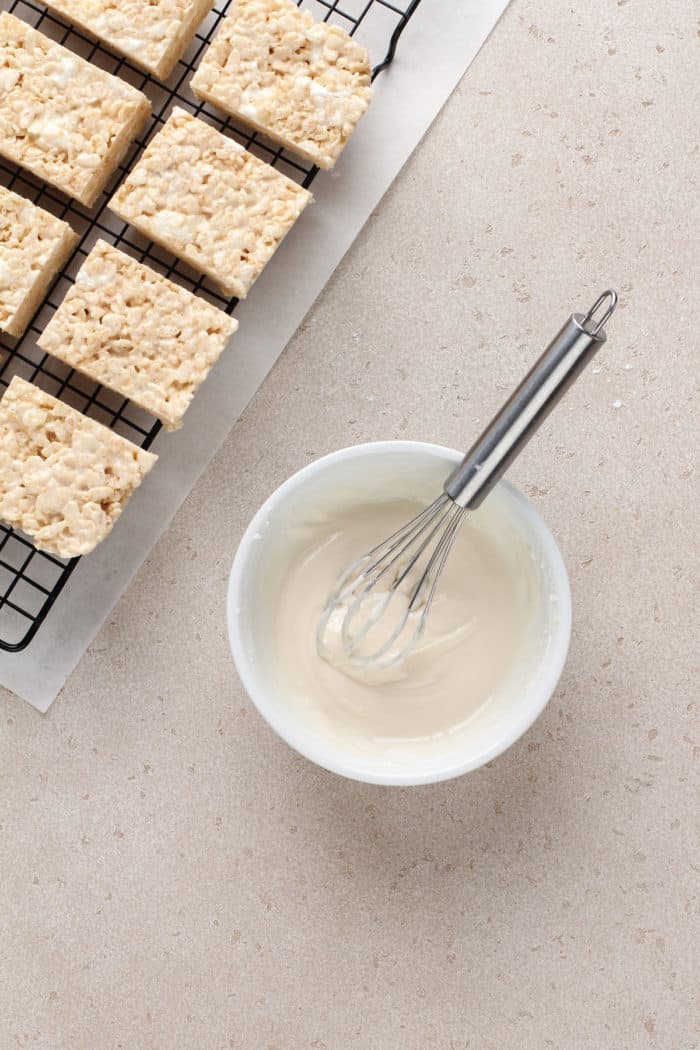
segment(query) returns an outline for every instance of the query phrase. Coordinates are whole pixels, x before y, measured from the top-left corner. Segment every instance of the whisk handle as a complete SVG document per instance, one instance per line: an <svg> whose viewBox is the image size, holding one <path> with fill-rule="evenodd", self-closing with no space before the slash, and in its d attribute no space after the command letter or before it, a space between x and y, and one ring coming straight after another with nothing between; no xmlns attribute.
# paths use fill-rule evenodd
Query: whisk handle
<svg viewBox="0 0 700 1050"><path fill-rule="evenodd" d="M573 314L558 333L506 403L445 482L444 491L458 505L472 509L478 507L565 393L607 339L604 329L617 304L617 294L609 289L601 295L586 315ZM596 316L605 302L606 307L601 317Z"/></svg>

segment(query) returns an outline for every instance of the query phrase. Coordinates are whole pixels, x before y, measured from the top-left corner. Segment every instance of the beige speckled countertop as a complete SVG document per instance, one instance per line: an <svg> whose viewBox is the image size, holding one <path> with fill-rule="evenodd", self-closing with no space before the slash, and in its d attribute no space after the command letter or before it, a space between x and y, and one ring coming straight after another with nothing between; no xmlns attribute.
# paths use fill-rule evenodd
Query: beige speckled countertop
<svg viewBox="0 0 700 1050"><path fill-rule="evenodd" d="M516 0L442 115L372 219L260 392L46 718L4 694L0 716L0 1048L43 1050L619 1050L690 1050L699 1046L696 971L699 860L693 828L700 756L693 622L698 541L697 430L698 327L697 66L695 0ZM222 619L227 575L239 536L255 508L286 475L323 452L366 438L408 437L465 446L570 308L611 282L623 293L608 346L512 472L557 534L571 572L576 617L570 658L556 696L526 737L486 769L449 783L413 790L381 789L342 781L311 766L276 739L247 703L231 666Z"/></svg>

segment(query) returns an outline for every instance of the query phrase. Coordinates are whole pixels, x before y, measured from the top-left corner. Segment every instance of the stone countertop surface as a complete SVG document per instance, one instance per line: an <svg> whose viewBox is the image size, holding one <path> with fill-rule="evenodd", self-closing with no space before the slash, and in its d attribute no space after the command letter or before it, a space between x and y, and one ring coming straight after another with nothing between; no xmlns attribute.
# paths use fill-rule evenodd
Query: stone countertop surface
<svg viewBox="0 0 700 1050"><path fill-rule="evenodd" d="M46 717L4 693L0 712L1 1048L43 1050L547 1050L691 1050L698 1047L697 932L700 860L694 835L700 756L696 655L698 515L696 394L698 375L698 73L694 0L515 0L432 129L311 311L293 341ZM583 308L610 283L622 294L607 346L510 473L538 506L558 538L571 574L575 622L570 657L555 697L527 735L488 767L455 781L418 789L386 789L351 783L313 767L281 743L252 709L235 677L226 641L223 605L230 562L245 525L268 493L293 471L334 448L368 439L412 438L465 447L572 308Z"/></svg>

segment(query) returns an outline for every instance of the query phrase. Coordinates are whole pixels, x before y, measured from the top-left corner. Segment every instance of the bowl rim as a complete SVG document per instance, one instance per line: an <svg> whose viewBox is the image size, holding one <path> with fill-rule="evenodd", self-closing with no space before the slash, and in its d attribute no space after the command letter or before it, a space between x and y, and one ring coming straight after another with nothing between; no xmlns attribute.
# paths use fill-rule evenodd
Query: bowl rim
<svg viewBox="0 0 700 1050"><path fill-rule="evenodd" d="M403 440L384 440L347 446L317 458L291 475L267 497L253 517L243 534L233 559L227 592L227 626L229 642L236 670L247 695L258 712L279 737L300 754L322 768L355 781L388 786L414 786L452 779L482 766L504 752L524 734L539 716L553 695L565 664L571 638L572 606L569 578L561 552L546 522L527 497L509 481L502 479L498 485L507 489L512 500L539 538L551 571L558 600L559 618L552 636L548 660L541 666L536 690L534 681L522 696L531 698L520 717L508 723L507 729L492 745L462 761L437 764L435 769L413 773L385 772L354 767L351 761L338 755L330 745L326 747L308 739L292 718L285 720L267 696L267 690L259 683L255 669L244 644L241 626L245 604L242 595L242 586L251 553L264 523L289 494L315 475L331 467L334 462L390 452L425 453L442 459L461 460L463 453L449 447L427 442Z"/></svg>

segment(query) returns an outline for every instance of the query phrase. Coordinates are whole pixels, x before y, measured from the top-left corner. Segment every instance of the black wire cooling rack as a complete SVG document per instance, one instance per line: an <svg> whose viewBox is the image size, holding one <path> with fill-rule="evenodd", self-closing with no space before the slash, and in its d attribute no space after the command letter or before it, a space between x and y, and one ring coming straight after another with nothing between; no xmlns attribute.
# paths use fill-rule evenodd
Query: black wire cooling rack
<svg viewBox="0 0 700 1050"><path fill-rule="evenodd" d="M0 339L0 396L14 375L21 376L147 449L160 431L160 424L127 400L94 383L41 351L35 344L96 240L103 238L232 314L239 300L224 298L213 284L120 221L107 210L107 203L117 186L176 103L241 142L245 147L307 188L319 170L225 117L207 104L199 103L189 91L188 81L233 0L219 0L167 84L159 82L51 14L42 5L31 0L0 0L0 10L7 10L110 73L117 74L144 92L152 102L153 115L147 131L136 142L93 209L88 209L0 158L0 182L68 222L81 238L78 246L24 336L16 340L3 335ZM17 652L26 648L41 627L79 560L66 561L37 550L29 539L0 522L0 651ZM361 39L376 52L376 40L384 41L386 56L373 69L373 79L392 61L400 35L421 0L296 0L319 20L334 22Z"/></svg>

